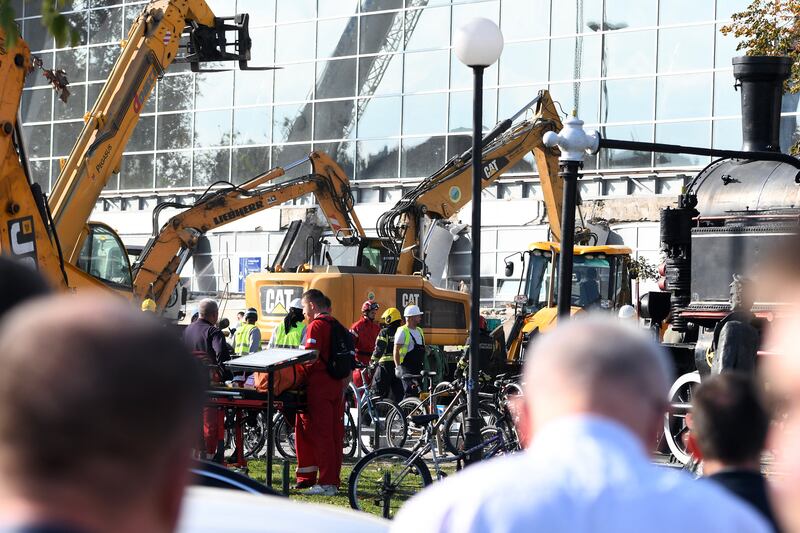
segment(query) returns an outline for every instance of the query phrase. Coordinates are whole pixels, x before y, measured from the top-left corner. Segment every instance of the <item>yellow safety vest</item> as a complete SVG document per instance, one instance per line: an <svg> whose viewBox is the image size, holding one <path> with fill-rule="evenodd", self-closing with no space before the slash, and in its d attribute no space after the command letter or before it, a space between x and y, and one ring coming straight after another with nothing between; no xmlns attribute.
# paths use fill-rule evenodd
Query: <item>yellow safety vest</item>
<svg viewBox="0 0 800 533"><path fill-rule="evenodd" d="M250 334L252 330L256 329L256 325L245 323L240 326L240 328L236 331L234 339L234 354L239 355L244 355L250 353Z"/></svg>
<svg viewBox="0 0 800 533"><path fill-rule="evenodd" d="M282 321L276 329L274 334L276 337L274 343L275 346L286 347L299 347L302 341L302 334L305 325L301 322L296 323L294 327L288 332L285 331L285 325Z"/></svg>
<svg viewBox="0 0 800 533"><path fill-rule="evenodd" d="M400 363L402 364L406 355L411 348L412 336L410 328L406 324L397 329L399 331L403 331L404 337L404 342L400 349ZM422 328L418 327L416 329L419 333L422 340L422 348L424 349L425 342L424 338L424 334Z"/></svg>

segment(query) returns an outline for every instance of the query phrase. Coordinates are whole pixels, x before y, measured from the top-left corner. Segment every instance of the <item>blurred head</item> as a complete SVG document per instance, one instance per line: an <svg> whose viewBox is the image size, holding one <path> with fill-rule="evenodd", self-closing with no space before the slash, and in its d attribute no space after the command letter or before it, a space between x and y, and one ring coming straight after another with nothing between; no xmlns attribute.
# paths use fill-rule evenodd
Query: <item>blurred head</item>
<svg viewBox="0 0 800 533"><path fill-rule="evenodd" d="M668 406L667 397L673 374L672 364L666 352L652 340L648 334L634 326L605 315L572 319L541 335L529 347L526 359L525 380L526 403L524 416L527 422L526 433L536 432L551 421L569 416L587 414L609 418L625 426L637 436L644 445L649 445L663 424L663 416Z"/></svg>
<svg viewBox="0 0 800 533"><path fill-rule="evenodd" d="M174 334L160 326L152 315L138 311L114 298L62 295L25 304L8 314L0 330L0 433L4 436L0 443L0 516L7 517L24 514L43 520L53 516L86 531L171 531L176 523L185 484L189 478L190 451L198 434L207 381L197 362ZM47 335L18 335L40 326L42 306L48 309ZM87 316L104 316L102 321L86 320Z"/></svg>
<svg viewBox="0 0 800 533"><path fill-rule="evenodd" d="M147 298L142 301L141 308L141 312L146 312L155 313L157 309L157 305L155 301L151 298Z"/></svg>
<svg viewBox="0 0 800 533"><path fill-rule="evenodd" d="M743 467L753 465L758 468L762 451L765 445L769 423L769 417L754 379L748 374L731 372L707 377L694 392L692 402L690 444L705 463L718 463L718 467Z"/></svg>
<svg viewBox="0 0 800 533"><path fill-rule="evenodd" d="M402 320L400 311L397 308L391 307L384 311L384 312L381 316L381 321L383 325L388 326L395 324L399 324Z"/></svg>
<svg viewBox="0 0 800 533"><path fill-rule="evenodd" d="M361 308L362 314L371 321L375 321L379 307L377 303L371 300L368 300L363 303Z"/></svg>
<svg viewBox="0 0 800 533"><path fill-rule="evenodd" d="M237 320L238 322L242 322L244 320L245 316L245 312L241 311L240 310L237 314Z"/></svg>
<svg viewBox="0 0 800 533"><path fill-rule="evenodd" d="M0 318L8 311L15 306L30 298L47 294L51 290L49 285L39 272L28 266L8 257L0 256Z"/></svg>
<svg viewBox="0 0 800 533"><path fill-rule="evenodd" d="M318 289L310 289L302 294L301 299L305 316L310 320L314 319L315 317L323 312L326 312L328 308L327 304L330 300Z"/></svg>
<svg viewBox="0 0 800 533"><path fill-rule="evenodd" d="M596 280L598 276L596 268L592 267L588 267L586 271L586 275L587 279L592 280Z"/></svg>
<svg viewBox="0 0 800 533"><path fill-rule="evenodd" d="M212 299L207 298L200 301L198 305L198 315L200 319L203 319L213 324L216 324L218 320L218 306L216 302Z"/></svg>
<svg viewBox="0 0 800 533"><path fill-rule="evenodd" d="M258 313L256 309L251 307L247 309L247 311L244 316L245 320L248 324L255 324L258 318Z"/></svg>

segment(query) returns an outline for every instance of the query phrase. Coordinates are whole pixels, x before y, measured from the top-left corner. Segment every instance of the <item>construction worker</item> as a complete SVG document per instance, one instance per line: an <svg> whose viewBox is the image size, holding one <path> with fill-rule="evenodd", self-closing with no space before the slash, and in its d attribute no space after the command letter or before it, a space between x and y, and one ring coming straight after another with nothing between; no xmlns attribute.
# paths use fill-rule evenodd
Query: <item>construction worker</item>
<svg viewBox="0 0 800 533"><path fill-rule="evenodd" d="M260 330L255 324L258 318L257 309L252 308L248 308L244 316L244 321L241 326L237 329L234 338L234 355L239 356L260 351L261 339Z"/></svg>
<svg viewBox="0 0 800 533"><path fill-rule="evenodd" d="M393 356L395 335L402 322L401 312L396 308L390 307L381 315L381 322L384 326L380 331L376 339L375 347L372 358L372 363L376 365L373 383L373 391L381 398L388 397L397 402L403 399L403 385L401 380L395 376L395 365Z"/></svg>
<svg viewBox="0 0 800 533"><path fill-rule="evenodd" d="M361 308L362 316L357 322L353 323L350 329L356 340L356 360L363 365L369 365L375 346L377 337L382 327L376 321L376 316L379 305L372 300L368 300L363 303ZM364 385L360 372L357 368L353 373L353 381L356 387L360 387Z"/></svg>
<svg viewBox="0 0 800 533"><path fill-rule="evenodd" d="M155 301L151 298L147 298L142 301L141 307L141 311L146 312L155 313L157 309L157 305Z"/></svg>
<svg viewBox="0 0 800 533"><path fill-rule="evenodd" d="M479 381L481 384L486 383L490 383L495 376L501 372L504 365L504 360L501 354L495 348L495 342L488 329L488 324L485 317L479 316L479 358L478 362L479 370ZM463 353L457 363L455 373L455 378L460 378L468 375L469 353L470 336L466 341L466 346Z"/></svg>
<svg viewBox="0 0 800 533"><path fill-rule="evenodd" d="M295 428L297 462L296 479L296 488L311 488L304 494L333 496L338 492L343 454L344 422L344 380L335 378L328 372L328 362L332 354L334 329L337 320L330 315L329 299L318 289L310 289L302 295L303 314L309 319L304 348L316 350L319 354L317 360L307 366L307 406L305 412L297 413Z"/></svg>
<svg viewBox="0 0 800 533"><path fill-rule="evenodd" d="M405 374L418 374L422 371L426 350L423 331L419 326L423 317L423 313L417 305L410 305L405 308L404 313L406 324L398 328L394 337L393 360L395 364L395 374L397 378L403 380L404 396L416 396L418 392L418 386L414 379L402 379Z"/></svg>
<svg viewBox="0 0 800 533"><path fill-rule="evenodd" d="M287 314L282 321L274 329L271 335L268 347L272 348L279 347L284 347L297 348L301 345L305 335L306 329L304 322L303 304L300 298L295 298L290 304Z"/></svg>

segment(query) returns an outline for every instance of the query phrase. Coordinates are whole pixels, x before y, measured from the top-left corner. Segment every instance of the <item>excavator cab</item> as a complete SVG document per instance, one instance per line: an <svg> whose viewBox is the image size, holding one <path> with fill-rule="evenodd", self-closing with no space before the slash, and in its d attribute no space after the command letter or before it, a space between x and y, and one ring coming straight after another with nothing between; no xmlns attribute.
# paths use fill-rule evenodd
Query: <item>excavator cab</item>
<svg viewBox="0 0 800 533"><path fill-rule="evenodd" d="M326 239L323 240L323 266L336 266L343 272L382 274L394 272L397 258L382 239L375 237L361 237L355 243L331 242Z"/></svg>
<svg viewBox="0 0 800 533"><path fill-rule="evenodd" d="M114 289L132 291L132 280L130 263L126 248L112 229L104 224L92 222L87 225L88 234L83 242L77 261L78 268Z"/></svg>

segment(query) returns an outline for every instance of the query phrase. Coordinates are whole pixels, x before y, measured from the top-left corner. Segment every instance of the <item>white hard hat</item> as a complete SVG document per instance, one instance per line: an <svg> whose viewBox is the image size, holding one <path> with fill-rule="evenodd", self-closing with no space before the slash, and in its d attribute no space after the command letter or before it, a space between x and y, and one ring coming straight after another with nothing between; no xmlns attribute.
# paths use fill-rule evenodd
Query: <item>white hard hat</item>
<svg viewBox="0 0 800 533"><path fill-rule="evenodd" d="M631 305L623 305L618 312L618 317L621 319L631 319L636 317L636 312L635 308Z"/></svg>
<svg viewBox="0 0 800 533"><path fill-rule="evenodd" d="M300 298L296 298L290 302L289 308L301 309L302 310L303 309L302 302Z"/></svg>
<svg viewBox="0 0 800 533"><path fill-rule="evenodd" d="M420 316L424 314L417 305L407 305L404 310L404 317Z"/></svg>

